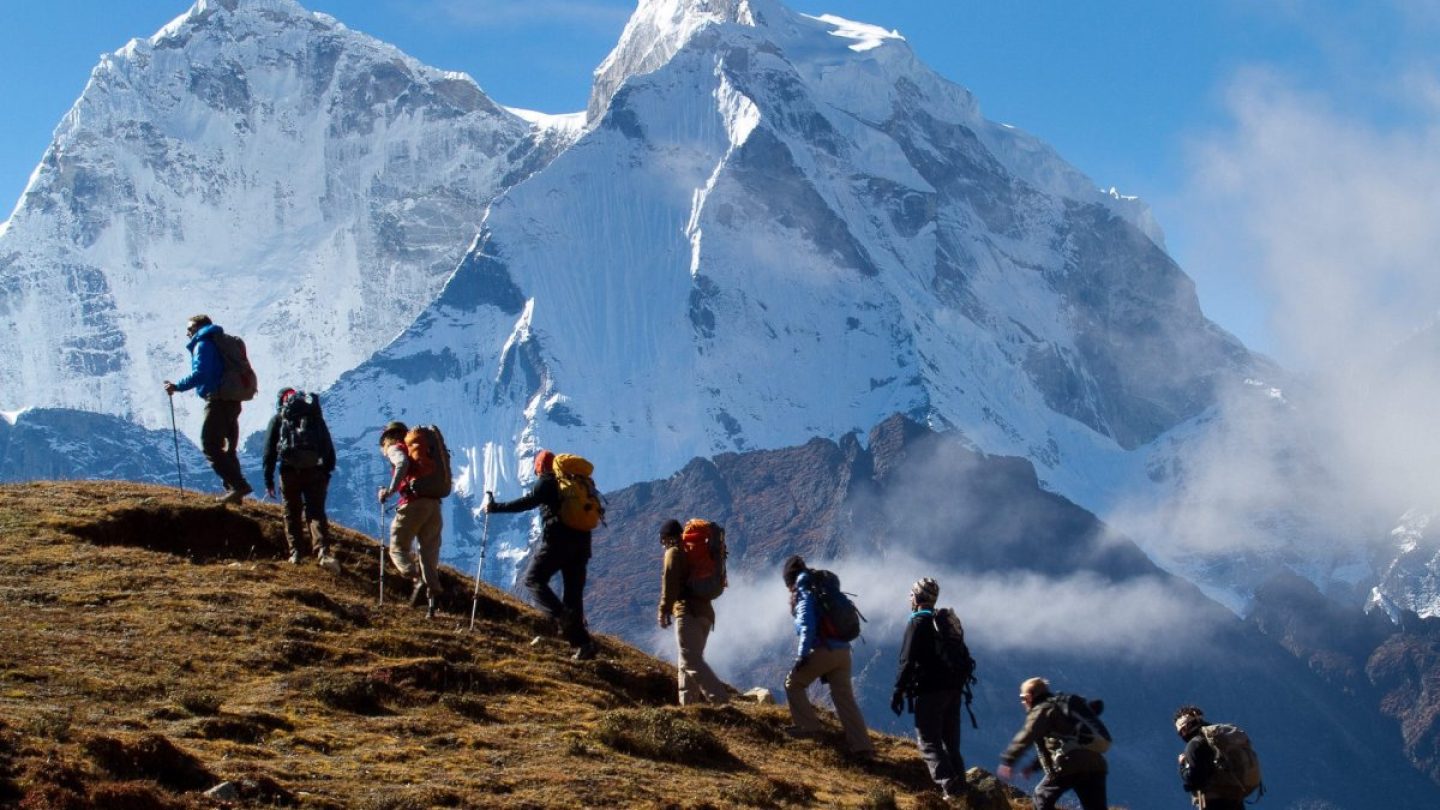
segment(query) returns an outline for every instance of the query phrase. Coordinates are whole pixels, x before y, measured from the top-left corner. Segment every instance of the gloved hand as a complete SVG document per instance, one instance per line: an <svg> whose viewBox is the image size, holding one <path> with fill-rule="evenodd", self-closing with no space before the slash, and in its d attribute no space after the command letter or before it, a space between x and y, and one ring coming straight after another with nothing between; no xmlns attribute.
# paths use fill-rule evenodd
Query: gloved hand
<svg viewBox="0 0 1440 810"><path fill-rule="evenodd" d="M661 628L669 628L672 623L672 618L670 614L662 612L658 614L658 623Z"/></svg>
<svg viewBox="0 0 1440 810"><path fill-rule="evenodd" d="M898 689L893 692L890 707L893 713L898 716L902 715L904 710L904 694Z"/></svg>
<svg viewBox="0 0 1440 810"><path fill-rule="evenodd" d="M387 488L383 487L378 490L377 497L378 501L383 502L390 496L390 492Z"/></svg>

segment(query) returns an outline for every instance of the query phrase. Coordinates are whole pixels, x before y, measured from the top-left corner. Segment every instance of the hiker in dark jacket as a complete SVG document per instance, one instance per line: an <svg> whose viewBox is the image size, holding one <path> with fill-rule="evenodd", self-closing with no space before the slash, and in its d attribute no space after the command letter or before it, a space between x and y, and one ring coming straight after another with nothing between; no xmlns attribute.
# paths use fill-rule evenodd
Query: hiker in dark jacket
<svg viewBox="0 0 1440 810"><path fill-rule="evenodd" d="M1205 810L1245 810L1244 798L1234 780L1223 780L1216 763L1217 753L1202 732L1207 724L1201 708L1189 704L1177 710L1174 719L1177 734L1188 744L1177 762L1183 790L1192 795L1195 805Z"/></svg>
<svg viewBox="0 0 1440 810"><path fill-rule="evenodd" d="M1077 729L1075 724L1053 700L1048 681L1037 677L1022 682L1020 698L1027 711L1026 721L1002 755L997 774L1001 779L1011 780L1013 765L1031 745L1035 747L1044 776L1034 790L1033 803L1035 810L1053 810L1062 794L1072 789L1081 803L1082 810L1107 810L1107 765L1103 754L1073 745ZM1027 776L1034 772L1034 765L1023 769Z"/></svg>
<svg viewBox="0 0 1440 810"><path fill-rule="evenodd" d="M708 702L722 704L729 701L727 688L704 659L705 645L716 621L713 602L690 593L687 587L689 568L685 552L681 545L683 528L679 521L670 518L660 528L660 541L664 548L661 597L658 609L658 623L661 628L669 628L673 620L678 650L678 677L679 703L683 705Z"/></svg>
<svg viewBox="0 0 1440 810"><path fill-rule="evenodd" d="M311 551L312 540L319 565L338 571L338 563L331 553L331 534L325 507L329 483L336 464L333 442L316 398L299 393L293 388L281 389L277 399L277 411L270 422L265 443L263 466L267 497L275 498L275 470L278 460L280 476L280 492L284 502L286 534L291 564L299 564ZM301 418L310 434L302 440L297 438ZM299 441L305 441L309 446L293 446ZM282 433L286 444L282 453Z"/></svg>
<svg viewBox="0 0 1440 810"><path fill-rule="evenodd" d="M236 400L219 399L214 396L220 388L225 369L223 356L213 340L224 331L205 314L191 316L187 326L187 349L191 355L191 373L176 382L164 381L164 389L171 397L178 391L194 390L206 402L201 434L202 451L227 491L218 501L235 505L254 490L245 478L238 457L239 425L242 403Z"/></svg>
<svg viewBox="0 0 1440 810"><path fill-rule="evenodd" d="M483 509L491 513L513 513L539 509L542 523L541 539L529 565L524 583L535 601L555 622L561 636L572 646L575 660L590 660L598 653L598 646L588 631L584 616L583 596L592 545L591 532L572 529L560 520L560 488L553 467L555 456L551 451L542 449L535 458L534 467L537 479L530 491L516 500L504 502L487 499ZM562 576L563 600L550 588L550 581L557 572Z"/></svg>
<svg viewBox="0 0 1440 810"><path fill-rule="evenodd" d="M785 680L785 688L793 724L785 730L792 736L802 738L814 737L820 730L819 719L806 691L815 680L828 684L834 706L844 732L849 753L859 759L873 759L874 751L864 718L853 692L851 646L848 642L822 635L818 600L811 586L809 571L800 555L794 555L785 562L782 575L790 594L790 607L799 641L796 660Z"/></svg>
<svg viewBox="0 0 1440 810"><path fill-rule="evenodd" d="M443 526L443 512L440 498L419 496L411 490L417 475L405 442L410 429L402 422L392 421L383 428L380 437L380 450L392 467L392 478L388 485L377 492L378 498L382 504L392 495L398 495L395 515L390 532L390 559L402 577L414 582L409 604L416 607L423 596L427 602L427 618L435 615L443 590L438 570ZM418 545L418 567L412 556L411 545Z"/></svg>
<svg viewBox="0 0 1440 810"><path fill-rule="evenodd" d="M933 578L923 578L914 584L910 593L911 618L906 627L891 705L892 712L902 714L907 700L914 715L919 750L932 778L941 789L947 802L957 800L968 792L965 763L960 748L963 687L955 682L955 675L940 657L936 613L939 585Z"/></svg>

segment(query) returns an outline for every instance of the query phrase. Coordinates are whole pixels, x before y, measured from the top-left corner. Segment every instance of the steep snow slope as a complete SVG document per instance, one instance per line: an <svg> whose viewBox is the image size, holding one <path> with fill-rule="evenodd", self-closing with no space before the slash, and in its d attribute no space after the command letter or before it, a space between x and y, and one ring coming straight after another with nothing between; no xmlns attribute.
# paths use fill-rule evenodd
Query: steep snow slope
<svg viewBox="0 0 1440 810"><path fill-rule="evenodd" d="M898 35L847 21L799 16L770 1L646 0L597 75L588 131L543 170L496 199L475 244L436 302L396 341L335 385L330 401L338 432L367 453L384 418L440 421L472 478L479 449L492 441L507 453L506 475L525 476L522 456L541 445L582 452L598 461L601 486L616 487L678 469L693 456L780 446L862 430L897 411L936 428L955 428L986 451L1029 457L1047 486L1100 511L1124 488L1145 481L1140 447L1213 405L1218 388L1271 370L1202 316L1190 281L1166 255L1142 206L1103 191L1028 135L984 120L970 94L927 69Z"/></svg>
<svg viewBox="0 0 1440 810"><path fill-rule="evenodd" d="M434 298L475 234L484 206L498 189L543 161L527 122L492 103L468 76L428 68L395 49L287 0L203 0L159 32L102 57L81 97L63 121L11 218L0 229L0 343L12 348L0 355L0 408L67 406L131 416L152 427L168 421L157 385L185 369L183 319L200 311L246 339L266 392L283 383L322 388L396 335ZM262 425L264 414L246 413L247 428Z"/></svg>

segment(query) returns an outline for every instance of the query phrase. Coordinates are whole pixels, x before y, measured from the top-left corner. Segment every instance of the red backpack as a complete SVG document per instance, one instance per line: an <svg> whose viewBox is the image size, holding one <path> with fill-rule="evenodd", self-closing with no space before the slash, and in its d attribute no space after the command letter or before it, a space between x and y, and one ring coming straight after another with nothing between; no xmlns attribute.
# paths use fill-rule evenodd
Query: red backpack
<svg viewBox="0 0 1440 810"><path fill-rule="evenodd" d="M720 596L728 584L726 572L726 561L728 553L725 543L725 531L722 526L702 519L692 519L686 523L682 535L681 548L686 558L688 573L686 587L689 594L702 599L714 599Z"/></svg>

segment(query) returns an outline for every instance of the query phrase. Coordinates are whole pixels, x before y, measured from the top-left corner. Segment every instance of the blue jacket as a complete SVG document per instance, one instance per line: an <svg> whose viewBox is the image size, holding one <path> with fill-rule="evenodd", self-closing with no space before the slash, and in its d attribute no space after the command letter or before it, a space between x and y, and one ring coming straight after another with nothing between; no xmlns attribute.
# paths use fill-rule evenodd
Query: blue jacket
<svg viewBox="0 0 1440 810"><path fill-rule="evenodd" d="M191 352L192 370L190 374L175 383L176 389L182 391L194 388L199 397L206 399L220 387L224 371L224 361L219 349L211 338L224 332L218 325L210 324L201 328L190 340L186 347Z"/></svg>
<svg viewBox="0 0 1440 810"><path fill-rule="evenodd" d="M797 598L794 614L794 626L799 639L797 655L801 658L807 657L817 646L822 645L828 649L847 649L851 646L849 642L831 638L822 638L820 631L820 607L817 599L809 584L810 573L806 571L801 573L795 582Z"/></svg>

